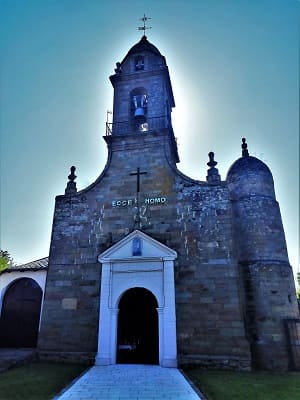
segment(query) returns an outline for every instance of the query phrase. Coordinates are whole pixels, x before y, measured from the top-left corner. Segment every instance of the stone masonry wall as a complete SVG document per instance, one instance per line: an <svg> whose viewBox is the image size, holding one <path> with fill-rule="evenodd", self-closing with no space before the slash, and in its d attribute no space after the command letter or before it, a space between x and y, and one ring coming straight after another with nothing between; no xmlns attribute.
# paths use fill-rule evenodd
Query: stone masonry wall
<svg viewBox="0 0 300 400"><path fill-rule="evenodd" d="M281 370L287 370L289 363L287 339L284 324L285 318L298 318L298 309L292 270L289 265L268 261L270 262L243 263L241 267L243 271L245 284L246 300L247 329L251 346L253 358L253 368L258 369Z"/></svg>
<svg viewBox="0 0 300 400"><path fill-rule="evenodd" d="M161 72L157 74L143 72L140 76L133 76L129 75L126 77L122 77L123 80L115 83L114 101L114 121L117 122L131 121L132 108L130 94L135 88L144 88L147 93L147 98L148 102L147 107L147 118L153 118L167 115L166 104L165 100L166 96L166 87L164 81L165 77Z"/></svg>
<svg viewBox="0 0 300 400"><path fill-rule="evenodd" d="M213 186L191 180L177 171L169 156L170 148L167 134L154 134L148 133L143 136L135 135L128 136L125 140L120 137L111 138L109 164L95 184L73 196L58 196L56 204L50 253L49 267L39 345L42 354L72 352L90 357L97 349L100 266L97 262L97 256L134 229L139 229L178 252L175 269L177 327L179 360L182 364L215 362L224 365L230 365L241 368L248 368L250 363L249 347L245 335L241 300L239 276L233 249L231 205L225 185ZM141 191L139 195L139 204L136 203L136 176L129 175L138 168L146 174L141 177ZM141 220L137 225L133 220L139 207ZM161 199L154 203L151 199Z"/></svg>
<svg viewBox="0 0 300 400"><path fill-rule="evenodd" d="M285 318L297 318L299 314L295 292L295 288L292 270L288 260L285 240L278 203L272 197L253 195L241 199L233 203L233 209L235 234L234 238L237 245L239 263L244 282L245 292L245 308L247 335L251 345L252 355L252 364L255 369L287 370L289 363L288 346L284 323Z"/></svg>

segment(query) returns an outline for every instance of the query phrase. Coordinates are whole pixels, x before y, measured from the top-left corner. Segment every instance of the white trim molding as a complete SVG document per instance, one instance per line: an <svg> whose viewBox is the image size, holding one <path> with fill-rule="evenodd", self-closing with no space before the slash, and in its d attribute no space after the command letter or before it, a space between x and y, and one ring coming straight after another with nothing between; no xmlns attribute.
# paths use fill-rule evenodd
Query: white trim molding
<svg viewBox="0 0 300 400"><path fill-rule="evenodd" d="M130 234L100 255L98 259L102 266L99 327L98 342L98 352L96 358L96 365L108 365L116 363L117 345L118 307L120 299L127 290L138 287L147 289L155 296L158 306L159 365L163 367L177 367L176 313L175 306L174 261L177 257L177 253L173 250L162 244L140 231L136 230ZM137 240L141 248L137 256L134 247Z"/></svg>

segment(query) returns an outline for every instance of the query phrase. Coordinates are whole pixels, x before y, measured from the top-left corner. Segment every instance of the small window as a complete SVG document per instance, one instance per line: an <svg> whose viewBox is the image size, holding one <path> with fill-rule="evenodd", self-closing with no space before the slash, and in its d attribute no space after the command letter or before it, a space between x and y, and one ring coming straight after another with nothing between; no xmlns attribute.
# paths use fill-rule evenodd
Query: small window
<svg viewBox="0 0 300 400"><path fill-rule="evenodd" d="M140 55L136 57L135 58L135 69L136 71L143 70L144 70L144 57Z"/></svg>

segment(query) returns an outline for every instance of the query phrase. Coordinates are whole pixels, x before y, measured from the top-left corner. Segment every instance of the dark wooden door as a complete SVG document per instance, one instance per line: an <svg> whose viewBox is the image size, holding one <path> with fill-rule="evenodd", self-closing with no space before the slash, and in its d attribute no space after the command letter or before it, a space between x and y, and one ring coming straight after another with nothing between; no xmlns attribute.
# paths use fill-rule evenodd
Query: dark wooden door
<svg viewBox="0 0 300 400"><path fill-rule="evenodd" d="M36 347L37 341L40 315L42 296L42 291L38 284L33 279L27 278L23 278L14 282L7 290L4 297L3 302L0 323L0 347Z"/></svg>

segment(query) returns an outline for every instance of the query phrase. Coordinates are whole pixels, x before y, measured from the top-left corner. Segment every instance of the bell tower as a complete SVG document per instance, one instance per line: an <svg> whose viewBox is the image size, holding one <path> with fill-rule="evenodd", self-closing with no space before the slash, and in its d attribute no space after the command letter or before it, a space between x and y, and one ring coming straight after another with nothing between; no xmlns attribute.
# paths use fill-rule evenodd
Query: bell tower
<svg viewBox="0 0 300 400"><path fill-rule="evenodd" d="M165 133L169 142L172 158L174 163L179 162L177 147L172 126L171 115L172 109L175 105L169 73L165 58L155 46L148 41L145 34L138 43L131 48L125 57L122 62L116 63L115 74L109 77L114 89L113 118L112 124L107 122L106 137L110 136L114 137L119 136L137 135L141 136L157 132L161 133Z"/></svg>

